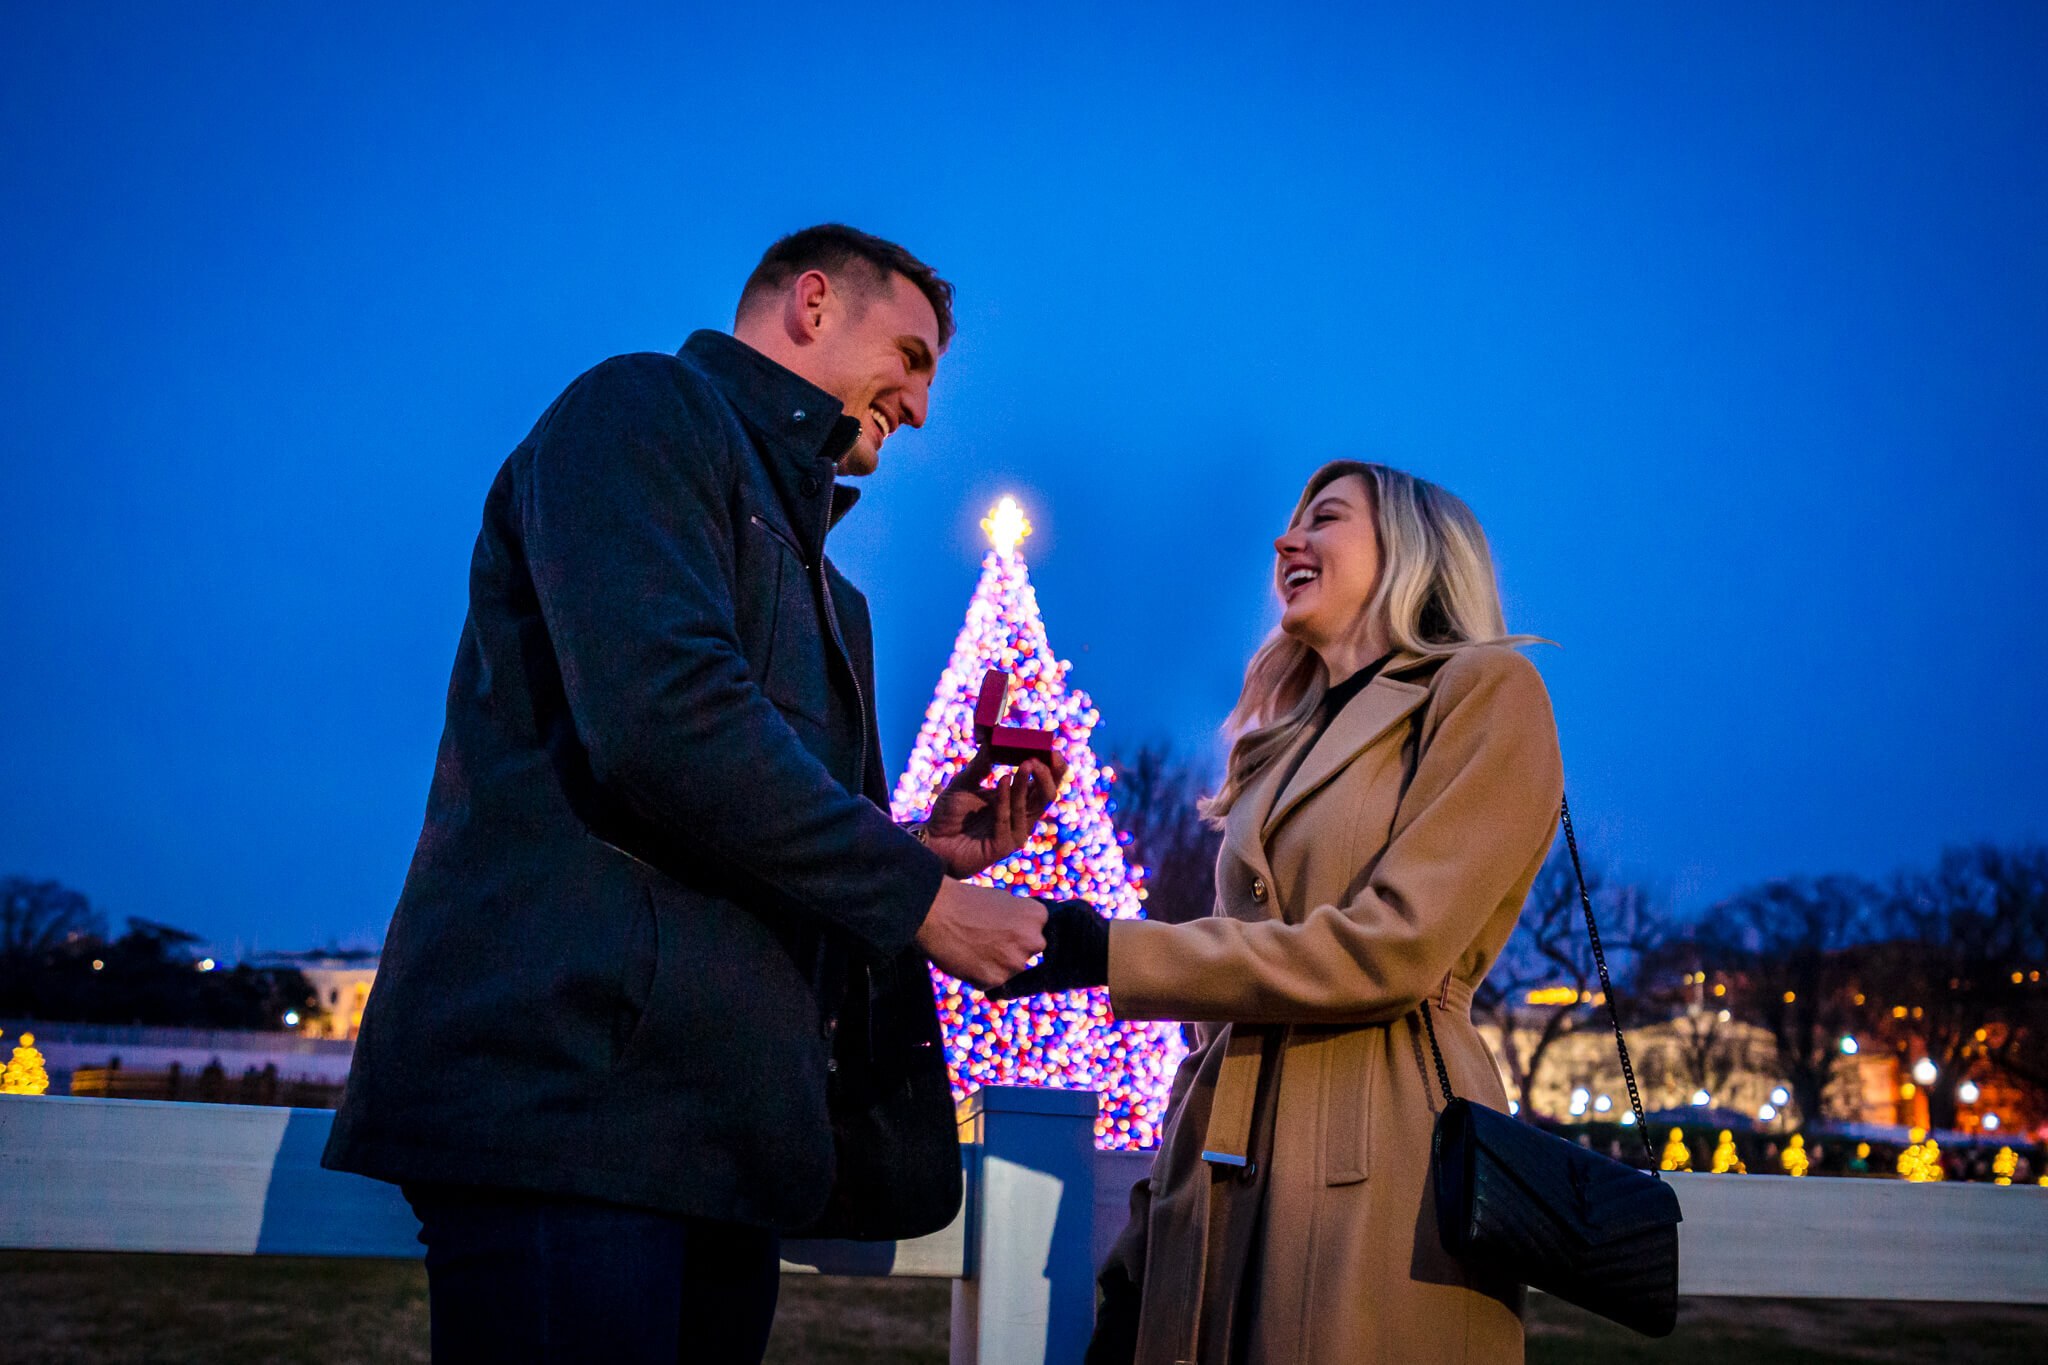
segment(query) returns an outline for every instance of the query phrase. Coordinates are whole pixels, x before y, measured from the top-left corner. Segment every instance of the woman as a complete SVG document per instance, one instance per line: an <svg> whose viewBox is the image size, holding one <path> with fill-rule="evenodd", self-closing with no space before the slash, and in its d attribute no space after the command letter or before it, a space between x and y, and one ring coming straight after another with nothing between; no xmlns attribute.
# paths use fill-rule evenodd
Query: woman
<svg viewBox="0 0 2048 1365"><path fill-rule="evenodd" d="M1281 628L1253 659L1229 726L1235 737L1223 785L1204 812L1224 828L1212 917L1184 925L1102 920L1078 906L1053 906L1046 959L1002 989L1008 995L1106 982L1118 1018L1208 1020L1174 1084L1164 1139L1149 1178L1131 1192L1132 1219L1101 1275L1105 1297L1089 1359L1146 1365L1329 1362L1520 1362L1523 1352L1519 1287L1479 1283L1441 1249L1428 1177L1433 1118L1442 1106L1420 1012L1430 1010L1456 1093L1504 1110L1502 1081L1468 1014L1472 993L1503 948L1553 836L1563 785L1554 723L1543 683L1506 634L1486 538L1468 507L1443 489L1388 467L1340 460L1315 473L1275 549Z"/></svg>

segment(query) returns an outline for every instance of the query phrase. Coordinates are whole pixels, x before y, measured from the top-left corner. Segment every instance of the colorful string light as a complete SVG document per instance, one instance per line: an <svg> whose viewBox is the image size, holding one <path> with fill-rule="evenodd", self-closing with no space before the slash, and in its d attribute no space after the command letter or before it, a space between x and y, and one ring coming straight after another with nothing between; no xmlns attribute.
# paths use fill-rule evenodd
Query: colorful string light
<svg viewBox="0 0 2048 1365"><path fill-rule="evenodd" d="M1114 771L1098 763L1088 741L1100 718L1087 693L1067 686L1071 663L1054 657L1018 545L1031 528L1013 500L1005 497L982 524L992 541L960 632L891 803L896 820L924 819L937 793L963 768L977 747L972 713L983 674L992 667L1013 675L1008 724L1057 731L1055 747L1069 766L1064 788L1025 848L972 880L1025 896L1085 900L1112 918L1142 918L1143 869L1126 863L1121 839L1109 818ZM1114 1020L1105 989L999 1002L933 968L955 1098L983 1085L1023 1085L1097 1090L1103 1097L1097 1121L1097 1145L1111 1150L1156 1147L1171 1079L1186 1050L1177 1024Z"/></svg>

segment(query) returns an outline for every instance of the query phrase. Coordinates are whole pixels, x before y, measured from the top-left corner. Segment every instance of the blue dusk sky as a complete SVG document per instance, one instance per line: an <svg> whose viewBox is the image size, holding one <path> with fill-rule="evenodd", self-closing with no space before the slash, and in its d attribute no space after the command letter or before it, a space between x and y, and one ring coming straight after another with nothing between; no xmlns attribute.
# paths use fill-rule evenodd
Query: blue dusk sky
<svg viewBox="0 0 2048 1365"><path fill-rule="evenodd" d="M1490 528L1513 626L1559 643L1533 652L1555 697L1572 796L1594 852L1686 912L1766 876L1844 871L1883 876L1959 840L2039 838L2048 828L2042 615L2048 555L2048 6L1887 4L1613 5L1466 6L856 7L603 7L10 5L0 48L0 367L8 391L0 448L0 873L63 879L109 913L165 920L245 950L380 938L418 832L482 497L499 463L561 387L611 353L675 349L695 327L728 327L739 284L773 237L827 219L900 239L958 284L960 326L923 431L899 433L832 552L875 603L883 737L899 767L966 606L990 502L1015 492L1038 527L1026 548L1054 644L1103 711L1102 751L1160 738L1207 760L1248 654L1274 621L1269 548L1305 475L1333 456L1394 462L1461 493Z"/></svg>

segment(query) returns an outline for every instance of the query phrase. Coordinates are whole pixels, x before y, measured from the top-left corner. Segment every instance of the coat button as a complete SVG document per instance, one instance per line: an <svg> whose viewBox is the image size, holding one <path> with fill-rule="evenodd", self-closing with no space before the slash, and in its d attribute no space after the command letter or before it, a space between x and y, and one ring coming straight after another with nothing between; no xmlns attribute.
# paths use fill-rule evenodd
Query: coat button
<svg viewBox="0 0 2048 1365"><path fill-rule="evenodd" d="M792 419L797 422L801 422L805 420L807 415L806 411L802 409L796 409L792 415Z"/></svg>
<svg viewBox="0 0 2048 1365"><path fill-rule="evenodd" d="M1263 903L1267 898L1267 886L1263 878L1255 875L1251 884L1251 891L1253 898L1256 902Z"/></svg>
<svg viewBox="0 0 2048 1365"><path fill-rule="evenodd" d="M815 475L805 475L800 484L803 495L807 497L814 497L820 490L821 484Z"/></svg>

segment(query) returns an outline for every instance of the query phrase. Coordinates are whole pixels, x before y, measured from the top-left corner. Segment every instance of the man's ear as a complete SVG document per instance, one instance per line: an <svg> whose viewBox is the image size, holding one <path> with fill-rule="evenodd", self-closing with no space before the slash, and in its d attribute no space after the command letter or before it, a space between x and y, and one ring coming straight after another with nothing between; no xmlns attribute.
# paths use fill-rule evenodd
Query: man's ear
<svg viewBox="0 0 2048 1365"><path fill-rule="evenodd" d="M827 276L819 270L810 270L801 274L791 282L785 294L784 327L791 342L800 346L813 343L836 318L839 308L839 300Z"/></svg>

